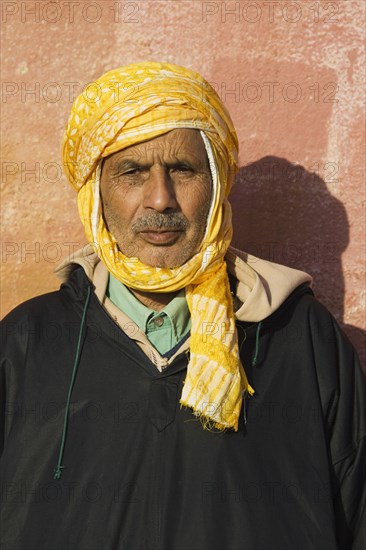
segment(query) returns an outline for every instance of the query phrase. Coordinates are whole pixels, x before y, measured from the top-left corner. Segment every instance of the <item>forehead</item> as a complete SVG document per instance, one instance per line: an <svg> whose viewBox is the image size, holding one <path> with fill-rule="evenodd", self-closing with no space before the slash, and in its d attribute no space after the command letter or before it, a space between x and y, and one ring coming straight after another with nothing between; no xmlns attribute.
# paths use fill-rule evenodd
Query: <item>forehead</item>
<svg viewBox="0 0 366 550"><path fill-rule="evenodd" d="M207 155L204 143L199 131L195 129L175 129L167 133L157 137L137 144L112 154L106 159L111 160L119 160L127 158L154 157L155 155L167 157L184 158L188 156L193 160L199 161L203 163L207 163Z"/></svg>

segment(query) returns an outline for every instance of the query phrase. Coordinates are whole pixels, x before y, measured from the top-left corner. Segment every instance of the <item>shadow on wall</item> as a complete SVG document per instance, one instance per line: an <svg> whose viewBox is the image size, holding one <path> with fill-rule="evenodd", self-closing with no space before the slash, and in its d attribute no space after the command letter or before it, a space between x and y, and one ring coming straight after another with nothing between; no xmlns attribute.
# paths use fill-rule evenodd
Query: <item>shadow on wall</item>
<svg viewBox="0 0 366 550"><path fill-rule="evenodd" d="M341 202L331 195L324 180L318 174L309 172L299 165L295 165L284 159L272 156L268 156L240 169L230 197L233 213L234 235L232 245L258 257L306 271L311 274L314 279L313 289L316 296L333 314L359 353L363 368L366 369L365 331L355 326L344 324L344 280L342 271L341 256L349 241L349 226L345 209ZM332 166L328 166L327 179L329 183L336 177Z"/></svg>

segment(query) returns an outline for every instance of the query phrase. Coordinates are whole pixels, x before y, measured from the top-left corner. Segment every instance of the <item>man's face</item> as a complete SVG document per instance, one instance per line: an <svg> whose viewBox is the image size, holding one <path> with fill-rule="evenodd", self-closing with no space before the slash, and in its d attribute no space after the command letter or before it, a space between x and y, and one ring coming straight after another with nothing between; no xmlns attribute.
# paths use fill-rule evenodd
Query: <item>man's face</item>
<svg viewBox="0 0 366 550"><path fill-rule="evenodd" d="M190 129L176 129L161 136L127 148L111 155L104 160L101 177L101 191L104 217L108 228L116 240L121 251L128 257L136 257L147 265L158 267L176 267L182 265L197 252L203 239L210 205L212 189L211 175L204 143L198 130Z"/></svg>

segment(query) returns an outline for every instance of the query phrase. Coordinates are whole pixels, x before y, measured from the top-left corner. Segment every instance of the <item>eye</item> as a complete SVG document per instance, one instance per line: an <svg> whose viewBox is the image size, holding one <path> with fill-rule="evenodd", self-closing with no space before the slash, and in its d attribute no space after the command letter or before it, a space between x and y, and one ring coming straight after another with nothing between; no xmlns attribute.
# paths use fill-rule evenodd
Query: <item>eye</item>
<svg viewBox="0 0 366 550"><path fill-rule="evenodd" d="M122 175L133 175L138 173L141 172L141 168L137 167L129 169L125 171L124 171Z"/></svg>
<svg viewBox="0 0 366 550"><path fill-rule="evenodd" d="M172 168L172 170L185 173L191 172L194 170L189 165L183 164L178 164Z"/></svg>

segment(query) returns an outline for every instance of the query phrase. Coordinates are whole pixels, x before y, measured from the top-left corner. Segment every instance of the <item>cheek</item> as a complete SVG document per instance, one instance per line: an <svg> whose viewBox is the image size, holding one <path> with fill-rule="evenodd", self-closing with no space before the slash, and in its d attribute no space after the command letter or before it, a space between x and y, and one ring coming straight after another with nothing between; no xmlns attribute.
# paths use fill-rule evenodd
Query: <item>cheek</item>
<svg viewBox="0 0 366 550"><path fill-rule="evenodd" d="M118 209L119 205L126 204L125 191L118 186L110 187L106 186L104 189L102 185L101 190L101 194L103 203L107 205L109 209Z"/></svg>
<svg viewBox="0 0 366 550"><path fill-rule="evenodd" d="M107 222L124 223L129 222L133 218L135 211L138 207L139 202L128 196L128 194L120 189L116 190L112 190L102 198L103 212Z"/></svg>
<svg viewBox="0 0 366 550"><path fill-rule="evenodd" d="M107 227L117 241L121 239L122 235L126 235L126 228L127 224L124 218L124 213L120 211L117 204L114 202L110 202L106 199L103 204L103 216Z"/></svg>
<svg viewBox="0 0 366 550"><path fill-rule="evenodd" d="M191 200L187 199L187 212L189 212L189 217L200 223L205 222L210 208L211 200L211 194L210 190L205 190L199 189L192 197L191 195Z"/></svg>
<svg viewBox="0 0 366 550"><path fill-rule="evenodd" d="M190 219L196 218L198 213L201 217L204 212L208 212L210 207L212 196L212 187L210 182L201 181L194 185L190 188L188 187L181 190L178 200L182 209Z"/></svg>

